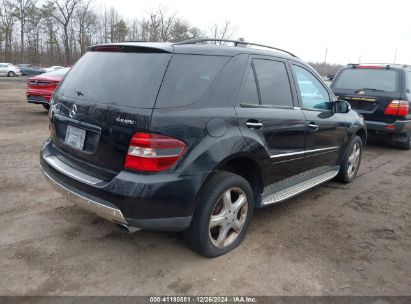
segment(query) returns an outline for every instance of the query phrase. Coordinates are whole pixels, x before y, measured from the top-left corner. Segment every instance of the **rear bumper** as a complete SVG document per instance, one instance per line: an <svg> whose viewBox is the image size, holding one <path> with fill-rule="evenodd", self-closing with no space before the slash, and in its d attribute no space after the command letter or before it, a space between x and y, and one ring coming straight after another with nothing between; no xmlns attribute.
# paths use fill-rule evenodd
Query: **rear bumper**
<svg viewBox="0 0 411 304"><path fill-rule="evenodd" d="M49 105L49 102L51 98L51 96L50 92L42 92L31 90L27 90L26 93L27 102L29 103L38 104L44 104Z"/></svg>
<svg viewBox="0 0 411 304"><path fill-rule="evenodd" d="M58 192L66 199L70 201L74 204L84 209L94 213L108 220L118 223L123 224L128 224L124 217L121 211L114 205L108 202L94 200L86 195L87 194L82 194L61 184L57 181L42 168L42 172L47 180L54 190Z"/></svg>
<svg viewBox="0 0 411 304"><path fill-rule="evenodd" d="M47 141L40 152L40 160L41 168L47 180L70 201L83 208L113 222L145 229L173 231L183 231L189 226L196 207L196 195L207 174L192 174L183 176L176 174L159 174L145 175L126 171L122 171L109 181L94 180L90 183L87 173L83 172L81 176L76 174L76 169L70 170L69 166L64 167L49 161L50 157L57 157L51 141Z"/></svg>
<svg viewBox="0 0 411 304"><path fill-rule="evenodd" d="M411 120L398 120L393 123L389 124L389 123L374 121L370 121L366 120L365 123L368 131L378 131L386 133L404 133L409 134L411 131Z"/></svg>

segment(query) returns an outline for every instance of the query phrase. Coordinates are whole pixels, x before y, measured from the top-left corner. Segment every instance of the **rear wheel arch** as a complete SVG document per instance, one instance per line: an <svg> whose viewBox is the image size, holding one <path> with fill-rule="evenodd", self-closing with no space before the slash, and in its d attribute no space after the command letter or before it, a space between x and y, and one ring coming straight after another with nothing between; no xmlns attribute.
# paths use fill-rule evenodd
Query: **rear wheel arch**
<svg viewBox="0 0 411 304"><path fill-rule="evenodd" d="M199 188L196 195L197 199L197 206L198 204L198 198L199 198L209 182L214 176L218 172L224 171L239 175L240 176L247 180L251 187L253 192L255 206L257 206L261 198L261 194L263 191L264 186L263 181L263 176L261 167L257 161L248 156L241 154L228 157L217 164L204 180Z"/></svg>
<svg viewBox="0 0 411 304"><path fill-rule="evenodd" d="M263 176L261 165L257 161L250 157L246 155L235 155L226 159L221 162L215 167L214 171L226 171L240 176L247 180L251 187L253 191L254 198L255 204L258 204L259 199L264 187Z"/></svg>

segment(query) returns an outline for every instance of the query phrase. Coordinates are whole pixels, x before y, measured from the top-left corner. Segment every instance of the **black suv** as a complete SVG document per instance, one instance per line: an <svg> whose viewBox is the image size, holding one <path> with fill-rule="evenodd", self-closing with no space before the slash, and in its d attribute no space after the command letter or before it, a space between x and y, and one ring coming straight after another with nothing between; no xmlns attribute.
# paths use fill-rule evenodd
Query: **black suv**
<svg viewBox="0 0 411 304"><path fill-rule="evenodd" d="M410 149L411 133L411 115L410 111L411 91L411 66L403 65L381 64L349 64L338 72L330 86L337 98L348 101L351 104L352 108L364 116L368 132L372 135L379 135L391 138L398 147L406 150Z"/></svg>
<svg viewBox="0 0 411 304"><path fill-rule="evenodd" d="M223 41L234 45L214 45L203 39L174 44L154 43L125 43L93 46L72 68L54 94L50 110L50 137L41 150L41 166L46 177L55 187L77 204L128 229L136 228L181 231L191 248L209 258L223 254L239 245L244 238L255 208L263 207L283 201L317 185L337 177L344 182L350 182L357 174L366 137L366 131L362 118L344 101L338 101L314 70L290 53L274 48L270 51L252 48L250 43L237 41Z"/></svg>

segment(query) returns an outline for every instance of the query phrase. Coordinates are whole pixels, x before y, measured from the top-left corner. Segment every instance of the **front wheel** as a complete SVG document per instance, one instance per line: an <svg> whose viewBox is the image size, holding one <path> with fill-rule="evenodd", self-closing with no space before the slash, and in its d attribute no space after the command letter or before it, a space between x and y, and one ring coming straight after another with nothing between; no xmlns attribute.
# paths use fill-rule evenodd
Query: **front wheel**
<svg viewBox="0 0 411 304"><path fill-rule="evenodd" d="M188 244L193 250L202 255L208 257L216 257L224 254L236 248L243 240L245 236L252 218L254 206L253 193L250 185L245 179L238 175L228 172L222 171L215 174L202 188L199 196L197 209L193 217L191 225L184 233L184 237Z"/></svg>
<svg viewBox="0 0 411 304"><path fill-rule="evenodd" d="M15 75L15 72L11 71L9 71L7 75L9 77L15 77L16 73Z"/></svg>
<svg viewBox="0 0 411 304"><path fill-rule="evenodd" d="M348 146L347 150L347 154L346 154L340 167L340 170L337 176L337 179L345 183L349 183L354 179L358 172L360 165L362 156L363 148L363 143L360 137L355 134Z"/></svg>

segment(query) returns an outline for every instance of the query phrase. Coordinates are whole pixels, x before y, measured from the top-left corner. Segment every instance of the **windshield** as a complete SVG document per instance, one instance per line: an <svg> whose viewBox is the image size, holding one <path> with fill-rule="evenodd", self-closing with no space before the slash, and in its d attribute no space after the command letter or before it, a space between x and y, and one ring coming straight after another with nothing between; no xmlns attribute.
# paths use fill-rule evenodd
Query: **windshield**
<svg viewBox="0 0 411 304"><path fill-rule="evenodd" d="M338 89L356 90L367 89L383 91L388 92L395 92L399 90L398 71L386 69L344 69L337 78L332 85L333 88Z"/></svg>
<svg viewBox="0 0 411 304"><path fill-rule="evenodd" d="M167 53L134 53L112 52L88 52L75 64L67 75L56 93L66 97L101 103L133 107L148 108L152 108L154 104L162 79L171 55Z"/></svg>

